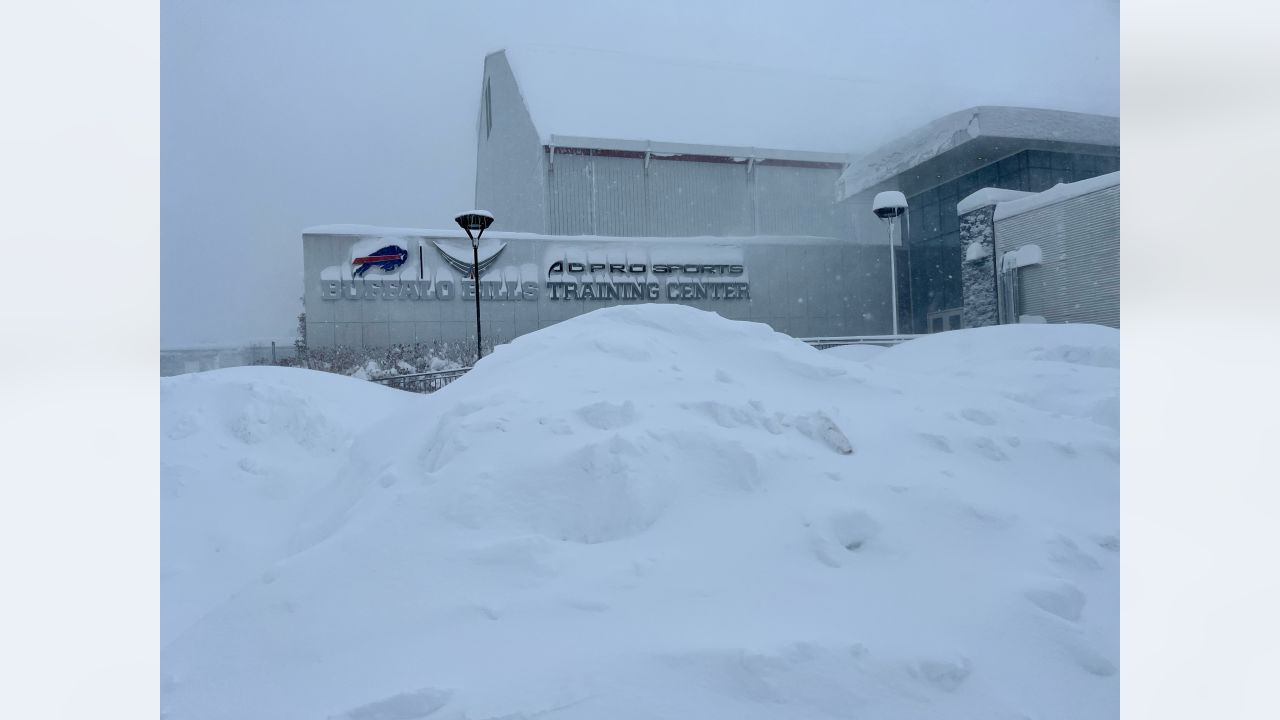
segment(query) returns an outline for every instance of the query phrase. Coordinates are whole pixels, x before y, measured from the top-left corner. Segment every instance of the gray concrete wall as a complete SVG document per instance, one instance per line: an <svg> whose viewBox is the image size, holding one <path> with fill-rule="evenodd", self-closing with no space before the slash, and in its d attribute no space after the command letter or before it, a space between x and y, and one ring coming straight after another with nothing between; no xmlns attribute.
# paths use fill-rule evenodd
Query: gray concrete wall
<svg viewBox="0 0 1280 720"><path fill-rule="evenodd" d="M507 231L546 232L545 152L510 67L502 53L496 53L486 58L477 126L477 156L475 202L476 207L489 210L501 219L501 227Z"/></svg>
<svg viewBox="0 0 1280 720"><path fill-rule="evenodd" d="M716 312L727 318L762 322L796 337L883 334L890 332L887 256L883 247L862 246L825 238L789 237L713 238L632 238L543 236L495 232L482 238L481 259L497 254L492 266L481 275L483 337L499 342L608 305L647 302L677 302ZM471 251L466 237L452 231L409 234L372 229L362 234L304 234L305 311L309 346L379 347L395 343L432 343L474 338L474 285L444 259L445 252L469 262ZM393 244L409 252L406 262L389 273L375 266L355 277L353 260ZM552 271L554 262L625 266L622 273L611 267L581 273ZM641 297L593 297L635 288L634 282L644 289ZM563 282L574 282L574 297L552 297L564 293ZM717 270L692 272L690 266L714 265ZM681 265L671 272L659 272L656 265ZM706 292L706 297L684 298L683 293ZM590 298L583 284L591 284Z"/></svg>

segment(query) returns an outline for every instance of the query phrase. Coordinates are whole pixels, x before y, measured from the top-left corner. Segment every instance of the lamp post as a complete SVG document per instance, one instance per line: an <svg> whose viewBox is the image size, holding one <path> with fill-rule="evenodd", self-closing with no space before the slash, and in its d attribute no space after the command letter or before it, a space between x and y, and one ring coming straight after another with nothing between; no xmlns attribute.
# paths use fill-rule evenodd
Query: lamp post
<svg viewBox="0 0 1280 720"><path fill-rule="evenodd" d="M492 214L483 210L471 210L454 217L457 224L464 229L471 242L473 250L473 259L472 278L475 285L476 327L477 338L476 342L478 363L482 355L481 336L479 271L478 264L478 243L484 231L495 221Z"/></svg>
<svg viewBox="0 0 1280 720"><path fill-rule="evenodd" d="M898 191L885 191L877 194L873 201L872 208L877 217L886 222L889 233L889 245L891 280L892 334L899 335L898 314L898 300L896 286L896 251L894 243L894 232L899 218L907 211L908 207L905 195Z"/></svg>

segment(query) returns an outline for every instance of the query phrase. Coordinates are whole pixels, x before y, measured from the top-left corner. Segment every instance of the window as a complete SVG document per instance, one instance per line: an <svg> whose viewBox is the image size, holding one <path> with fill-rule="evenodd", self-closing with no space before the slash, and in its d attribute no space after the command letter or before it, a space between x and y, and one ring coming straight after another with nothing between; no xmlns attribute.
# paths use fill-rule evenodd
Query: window
<svg viewBox="0 0 1280 720"><path fill-rule="evenodd" d="M483 101L486 133L486 140L490 137L492 126L492 119L491 96L490 81L487 77L485 80Z"/></svg>
<svg viewBox="0 0 1280 720"><path fill-rule="evenodd" d="M929 313L928 318L928 327L930 333L937 333L952 330L960 329L963 325L962 315L963 311L963 307L953 307Z"/></svg>

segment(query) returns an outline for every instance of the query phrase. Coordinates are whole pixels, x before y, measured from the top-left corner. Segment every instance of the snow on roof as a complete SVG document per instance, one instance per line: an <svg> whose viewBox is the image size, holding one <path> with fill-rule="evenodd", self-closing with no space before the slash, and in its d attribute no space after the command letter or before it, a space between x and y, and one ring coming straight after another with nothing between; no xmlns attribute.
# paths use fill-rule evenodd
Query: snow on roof
<svg viewBox="0 0 1280 720"><path fill-rule="evenodd" d="M649 237L577 235L568 236L548 235L524 232L487 231L482 235L483 239L510 240L546 240L571 242L610 243L685 243L693 241L703 244L769 244L784 239L789 243L829 243L833 239L828 237L791 235L781 236L671 236ZM458 228L442 229L391 227L357 224L331 224L303 228L303 236L351 236L447 238L467 239L466 233Z"/></svg>
<svg viewBox="0 0 1280 720"><path fill-rule="evenodd" d="M946 111L941 94L916 87L901 90L925 96L926 107L918 101L886 109L884 86L876 82L810 74L794 71L565 48L515 47L494 54L505 54L543 144L584 147L563 140L602 139L625 140L629 150L636 140L736 148L757 152L725 153L769 157L768 150L803 151L840 154L865 150L896 134L898 129Z"/></svg>
<svg viewBox="0 0 1280 720"><path fill-rule="evenodd" d="M979 208L1032 195L1034 193L998 188L987 187L978 190L961 200L956 206L956 211L959 216Z"/></svg>
<svg viewBox="0 0 1280 720"><path fill-rule="evenodd" d="M1043 140L1119 147L1119 117L1042 109L996 106L979 106L951 113L914 130L852 161L841 176L842 200L979 137L997 137L1036 140Z"/></svg>
<svg viewBox="0 0 1280 720"><path fill-rule="evenodd" d="M1120 181L1120 171L1072 183L1060 183L1045 191L1022 198L997 203L994 213L994 220L1001 220L1049 205L1118 185Z"/></svg>

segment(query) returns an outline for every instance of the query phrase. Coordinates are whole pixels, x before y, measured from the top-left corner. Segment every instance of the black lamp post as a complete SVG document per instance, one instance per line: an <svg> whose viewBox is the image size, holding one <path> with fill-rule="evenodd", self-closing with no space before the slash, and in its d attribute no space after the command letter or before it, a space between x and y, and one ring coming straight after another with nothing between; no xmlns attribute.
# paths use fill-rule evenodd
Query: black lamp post
<svg viewBox="0 0 1280 720"><path fill-rule="evenodd" d="M891 280L892 330L894 335L899 335L898 310L898 298L896 284L896 249L894 245L894 234L899 218L907 212L908 206L904 193L897 191L885 191L877 194L873 200L873 212L888 225L889 233L889 245Z"/></svg>
<svg viewBox="0 0 1280 720"><path fill-rule="evenodd" d="M484 231L495 221L492 214L483 210L472 210L455 216L455 221L464 229L471 241L473 252L473 259L472 278L475 286L477 348L477 363L482 356L481 341L480 296L478 257L478 242Z"/></svg>

